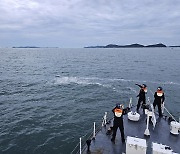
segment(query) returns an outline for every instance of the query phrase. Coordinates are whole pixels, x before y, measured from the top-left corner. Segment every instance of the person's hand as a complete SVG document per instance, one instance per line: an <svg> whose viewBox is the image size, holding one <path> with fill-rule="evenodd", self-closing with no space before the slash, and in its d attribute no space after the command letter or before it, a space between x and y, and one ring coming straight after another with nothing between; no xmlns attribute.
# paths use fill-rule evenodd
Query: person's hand
<svg viewBox="0 0 180 154"><path fill-rule="evenodd" d="M130 108L129 107L126 108L129 112Z"/></svg>

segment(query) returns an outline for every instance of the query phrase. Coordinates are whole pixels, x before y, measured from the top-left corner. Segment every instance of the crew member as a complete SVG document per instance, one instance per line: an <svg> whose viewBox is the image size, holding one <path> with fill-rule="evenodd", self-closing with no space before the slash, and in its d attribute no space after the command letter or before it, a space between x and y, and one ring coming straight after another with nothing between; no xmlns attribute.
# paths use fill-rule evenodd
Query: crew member
<svg viewBox="0 0 180 154"><path fill-rule="evenodd" d="M164 102L165 98L164 93L162 87L158 87L157 90L154 95L154 100L153 105L155 110L155 108L157 104L158 108L159 117L162 117L163 116L161 107Z"/></svg>
<svg viewBox="0 0 180 154"><path fill-rule="evenodd" d="M141 88L138 95L136 96L139 97L137 107L137 112L139 110L141 103L141 101L142 103L143 101L142 106L146 104L146 98L145 94L147 93L147 86L144 84L141 85L137 84L135 84Z"/></svg>
<svg viewBox="0 0 180 154"><path fill-rule="evenodd" d="M120 105L121 104L117 104L116 106L112 111L114 114L113 129L113 133L111 141L114 142L115 142L116 133L118 128L120 129L121 135L121 139L124 144L125 141L124 132L123 119L123 115L126 114L127 114L127 113L129 109L130 108L122 109L124 108L122 104Z"/></svg>

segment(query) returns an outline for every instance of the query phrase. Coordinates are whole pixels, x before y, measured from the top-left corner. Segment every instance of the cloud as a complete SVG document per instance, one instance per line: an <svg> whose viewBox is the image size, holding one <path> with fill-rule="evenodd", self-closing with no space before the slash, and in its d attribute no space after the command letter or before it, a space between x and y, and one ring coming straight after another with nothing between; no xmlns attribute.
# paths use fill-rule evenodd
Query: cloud
<svg viewBox="0 0 180 154"><path fill-rule="evenodd" d="M67 44L63 47L81 47L85 45L102 43L102 45L109 43L117 43L121 44L128 43L153 43L162 42L168 44L177 43L180 39L179 31L180 23L180 0L158 0L160 1L150 0L145 1L143 0L114 0L110 1L106 0L93 0L89 1L83 0L28 0L0 0L0 35L1 33L0 40L5 40L5 44L0 41L0 46L7 45L23 45L24 41L34 45L38 42L42 46L47 45L47 41L50 46L64 46L61 44Z"/></svg>

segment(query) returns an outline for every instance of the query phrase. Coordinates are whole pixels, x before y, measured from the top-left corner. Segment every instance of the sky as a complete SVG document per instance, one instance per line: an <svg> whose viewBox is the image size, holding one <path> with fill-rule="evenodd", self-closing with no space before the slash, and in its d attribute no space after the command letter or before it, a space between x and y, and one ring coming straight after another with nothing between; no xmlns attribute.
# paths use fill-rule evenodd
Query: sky
<svg viewBox="0 0 180 154"><path fill-rule="evenodd" d="M72 48L80 48L86 46L91 46L113 44L123 45L128 44L137 43L145 45L158 43L162 43L168 45L180 45L180 0L0 0L0 47L25 46L53 47Z"/></svg>

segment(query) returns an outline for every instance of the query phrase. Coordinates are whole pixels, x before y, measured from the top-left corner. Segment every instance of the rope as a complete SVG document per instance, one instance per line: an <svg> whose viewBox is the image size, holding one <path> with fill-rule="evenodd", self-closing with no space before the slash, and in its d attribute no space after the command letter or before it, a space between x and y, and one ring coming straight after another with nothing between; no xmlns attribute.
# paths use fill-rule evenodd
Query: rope
<svg viewBox="0 0 180 154"><path fill-rule="evenodd" d="M153 92L149 89L152 95L154 96Z"/></svg>
<svg viewBox="0 0 180 154"><path fill-rule="evenodd" d="M171 113L167 110L165 106L164 107L165 109L170 116L177 122L176 120Z"/></svg>

